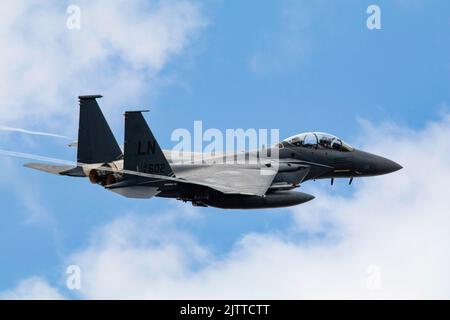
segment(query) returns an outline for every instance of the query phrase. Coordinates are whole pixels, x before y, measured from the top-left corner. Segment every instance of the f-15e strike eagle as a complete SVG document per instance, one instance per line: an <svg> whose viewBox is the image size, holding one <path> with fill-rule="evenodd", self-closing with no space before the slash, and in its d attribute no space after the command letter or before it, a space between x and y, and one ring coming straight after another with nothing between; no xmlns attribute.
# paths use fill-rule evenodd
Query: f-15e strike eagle
<svg viewBox="0 0 450 320"><path fill-rule="evenodd" d="M80 110L77 150L77 166L54 165L38 163L27 163L26 167L64 176L79 177L88 177L91 182L129 198L150 198L154 196L189 201L195 206L209 206L227 209L251 209L284 207L296 205L312 200L314 196L301 192L291 191L307 180L324 179L347 178L365 177L390 173L403 168L398 164L385 158L355 149L340 139L332 135L315 132L299 134L282 141L275 146L261 150L245 152L247 157L263 152L277 152L278 158L252 164L223 162L225 155L211 156L206 160L180 163L173 158L171 152L162 150L140 111L125 112L125 139L123 153L114 137L111 130L102 113L96 100L101 95L79 96ZM271 168L268 173L262 171Z"/></svg>

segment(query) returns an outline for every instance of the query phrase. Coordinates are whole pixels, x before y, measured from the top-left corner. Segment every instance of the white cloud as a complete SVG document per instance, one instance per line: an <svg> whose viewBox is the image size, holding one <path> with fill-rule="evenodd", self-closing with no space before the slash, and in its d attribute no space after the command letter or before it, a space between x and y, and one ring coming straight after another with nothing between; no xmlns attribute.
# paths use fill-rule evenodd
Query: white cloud
<svg viewBox="0 0 450 320"><path fill-rule="evenodd" d="M58 221L41 198L35 183L28 178L23 178L23 167L17 167L17 159L5 157L1 156L0 161L1 175L2 179L0 182L0 192L5 195L4 199L12 197L20 204L18 211L12 212L6 210L5 214L15 215L23 223L46 229L52 237L56 252L59 257L62 257L64 252L63 245L62 236Z"/></svg>
<svg viewBox="0 0 450 320"><path fill-rule="evenodd" d="M78 294L83 298L225 298L450 298L450 256L449 211L450 205L447 184L450 178L448 167L450 160L450 116L444 116L442 120L428 124L425 128L415 131L390 124L375 126L365 123L361 139L364 149L390 157L403 165L404 169L391 175L355 180L352 195L341 196L333 193L338 186L320 189L310 181L302 187L316 195L316 200L293 209L293 227L288 230L276 230L272 233L245 234L226 255L215 256L191 234L180 227L187 214L190 219L202 219L201 210L183 206L170 212L154 213L149 216L127 215L93 232L91 244L67 258L67 264L78 264L82 271L82 289Z"/></svg>
<svg viewBox="0 0 450 320"><path fill-rule="evenodd" d="M60 300L64 299L57 289L52 287L44 280L40 278L36 277L32 277L22 281L12 290L0 293L0 300Z"/></svg>
<svg viewBox="0 0 450 320"><path fill-rule="evenodd" d="M365 131L361 139L363 147L396 160L405 167L402 171L386 176L354 182L355 193L351 196L338 196L308 183L304 187L313 189L317 199L293 210L294 227L282 236L275 234L246 234L225 257L216 257L190 234L175 226L187 211L195 220L197 211L183 206L183 212L160 213L148 218L129 214L95 231L90 245L68 257L67 261L80 265L82 269L82 290L79 295L84 298L449 298L450 236L448 229L450 223L448 190L450 150L450 117L444 116L442 120L415 131L389 124L377 127L364 123ZM66 8L49 2L0 2L0 47L2 51L0 58L0 95L2 99L0 118L14 122L63 117L73 111L66 108L78 94L87 90L104 93L118 99L116 103L142 92L173 56L181 52L204 23L197 7L186 1L157 2L147 5L144 1L128 2L79 2L82 12L82 30L69 32L65 27ZM35 298L62 298L61 293L40 278L32 277L19 283L16 288L0 294L3 299ZM368 288L374 270L380 270L380 286L376 291ZM286 39L294 56L307 47ZM254 67L267 67L263 56ZM302 33L307 25L292 25L298 32ZM35 206L32 198L28 206Z"/></svg>
<svg viewBox="0 0 450 320"><path fill-rule="evenodd" d="M0 1L0 98L0 123L16 131L23 131L22 127L42 129L73 135L72 129L76 126L77 110L77 96L81 94L102 93L108 101L108 108L104 109L107 113L114 112L121 118L117 108L129 107L142 96L148 97L155 87L166 82L160 73L175 56L183 54L205 24L205 19L198 4L185 0L155 1L76 1L81 10L81 30L70 30L66 28L67 4L47 0L41 1ZM26 222L48 227L53 234L58 255L63 253L57 222L41 203L35 187L28 180L20 179L20 172L15 172L7 159L1 159L3 182L0 187L15 191L27 213ZM57 293L40 278L32 278L20 283L15 290L2 293L2 297L25 297L27 292L36 297L56 297ZM3 144L9 143L8 136L3 135ZM45 136L45 132L34 132ZM33 141L25 140L30 145Z"/></svg>
<svg viewBox="0 0 450 320"><path fill-rule="evenodd" d="M150 91L158 82L154 79L172 57L182 52L204 24L206 23L198 7L191 2L182 0L158 1L77 1L81 11L81 30L69 30L66 26L66 21L69 16L66 12L66 5L52 1L23 1L2 1L0 5L0 48L2 52L0 56L0 97L2 101L0 108L0 118L5 122L16 125L24 121L34 124L38 121L52 119L65 119L65 115L76 115L76 97L80 94L102 93L109 97L113 108L125 103L132 103L141 95Z"/></svg>
<svg viewBox="0 0 450 320"><path fill-rule="evenodd" d="M446 186L450 173L447 167L450 159L450 147L446 137L450 136L450 117L446 116L442 121L430 124L422 130L415 132L391 126L365 127L366 148L394 159L404 166L403 170L387 176L355 181L353 196L335 196L332 189L326 192L313 186L317 197L313 202L293 209L295 227L281 236L277 234L246 234L225 257L216 257L196 241L192 235L177 228L177 222L183 217L182 213L161 214L148 218L130 215L113 222L101 230L88 248L72 255L69 260L80 265L83 271L83 289L80 293L83 298L359 298L448 298L450 294L449 268L450 234L448 233L450 200ZM368 286L375 275L379 281L378 286Z"/></svg>

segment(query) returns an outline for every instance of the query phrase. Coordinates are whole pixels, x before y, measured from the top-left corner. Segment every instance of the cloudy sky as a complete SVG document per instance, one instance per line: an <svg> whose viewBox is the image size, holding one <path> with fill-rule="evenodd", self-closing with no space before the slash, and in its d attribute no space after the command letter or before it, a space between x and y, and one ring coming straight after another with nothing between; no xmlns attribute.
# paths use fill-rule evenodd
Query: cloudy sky
<svg viewBox="0 0 450 320"><path fill-rule="evenodd" d="M123 110L151 108L147 118L162 147L169 149L176 144L170 140L172 131L181 127L192 131L194 120L202 120L205 128L278 128L282 138L310 130L334 133L356 147L392 158L405 169L387 176L355 181L350 187L343 179L330 186L329 181L304 183L301 190L315 195L317 199L301 206L278 210L226 211L210 208L197 208L168 199L130 200L107 192L85 180L41 174L22 167L26 160L0 157L0 298L287 298L450 298L450 199L448 191L450 152L450 3L443 1L248 1L120 1L2 1L0 5L0 149L44 155L74 161L76 151L66 145L76 139L78 115L77 96L81 94L104 94L99 102L120 144L123 139ZM380 6L382 30L368 30L366 8L374 3ZM68 266L77 265L81 271L81 290L71 290L66 286ZM76 5L81 14L80 30L67 28L68 6ZM54 135L30 135L30 130Z"/></svg>

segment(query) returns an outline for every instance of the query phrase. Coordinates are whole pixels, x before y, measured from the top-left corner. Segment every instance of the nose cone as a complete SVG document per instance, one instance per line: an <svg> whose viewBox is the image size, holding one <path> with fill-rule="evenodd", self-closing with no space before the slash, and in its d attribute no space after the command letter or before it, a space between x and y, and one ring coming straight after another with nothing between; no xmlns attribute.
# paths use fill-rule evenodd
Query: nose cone
<svg viewBox="0 0 450 320"><path fill-rule="evenodd" d="M391 173L402 169L402 166L395 162L386 158L359 150L355 152L355 162L359 164L357 166L362 176L368 176L381 175Z"/></svg>
<svg viewBox="0 0 450 320"><path fill-rule="evenodd" d="M375 170L378 171L378 174L386 174L394 172L399 170L403 168L402 166L395 162L391 160L384 158L379 157L382 158L378 160L375 165Z"/></svg>

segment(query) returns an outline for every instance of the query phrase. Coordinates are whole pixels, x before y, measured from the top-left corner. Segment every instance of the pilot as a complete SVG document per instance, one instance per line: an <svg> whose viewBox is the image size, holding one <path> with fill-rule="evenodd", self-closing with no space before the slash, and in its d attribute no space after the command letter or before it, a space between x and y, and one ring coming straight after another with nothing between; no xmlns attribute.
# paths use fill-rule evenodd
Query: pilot
<svg viewBox="0 0 450 320"><path fill-rule="evenodd" d="M331 149L331 142L329 138L327 137L323 137L319 140L319 144L324 148L327 149Z"/></svg>
<svg viewBox="0 0 450 320"><path fill-rule="evenodd" d="M340 140L336 139L335 138L332 142L331 147L333 150L340 151L341 149L341 145L342 147Z"/></svg>

